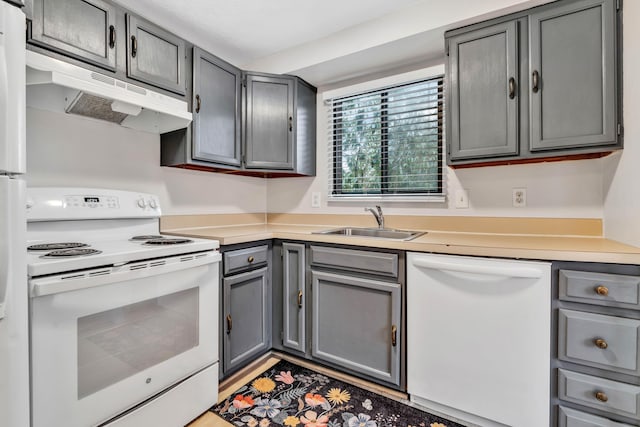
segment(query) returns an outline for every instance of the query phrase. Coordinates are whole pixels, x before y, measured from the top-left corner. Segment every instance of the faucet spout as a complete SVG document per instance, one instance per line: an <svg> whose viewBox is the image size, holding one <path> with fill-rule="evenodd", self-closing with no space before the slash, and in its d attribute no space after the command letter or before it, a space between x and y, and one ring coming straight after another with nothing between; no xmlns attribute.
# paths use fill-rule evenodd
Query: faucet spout
<svg viewBox="0 0 640 427"><path fill-rule="evenodd" d="M371 212L375 218L380 229L384 229L384 218L382 210L380 206L376 205L375 209L370 207L365 207L364 210L368 212Z"/></svg>

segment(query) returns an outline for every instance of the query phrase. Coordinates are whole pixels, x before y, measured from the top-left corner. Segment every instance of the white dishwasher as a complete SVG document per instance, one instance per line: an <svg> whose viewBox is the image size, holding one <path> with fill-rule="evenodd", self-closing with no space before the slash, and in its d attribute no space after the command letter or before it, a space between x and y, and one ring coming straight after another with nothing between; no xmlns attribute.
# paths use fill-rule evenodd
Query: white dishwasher
<svg viewBox="0 0 640 427"><path fill-rule="evenodd" d="M407 254L407 388L413 403L483 426L541 427L549 424L550 370L551 263L415 253Z"/></svg>

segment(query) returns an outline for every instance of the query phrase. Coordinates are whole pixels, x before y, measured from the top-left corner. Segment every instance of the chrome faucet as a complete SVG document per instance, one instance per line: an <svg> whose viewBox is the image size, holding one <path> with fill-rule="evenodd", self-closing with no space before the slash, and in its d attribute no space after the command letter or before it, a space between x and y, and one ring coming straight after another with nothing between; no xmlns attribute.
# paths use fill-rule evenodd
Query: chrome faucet
<svg viewBox="0 0 640 427"><path fill-rule="evenodd" d="M372 213L376 220L380 229L384 229L384 218L382 210L380 206L376 205L375 209L370 207L365 207L364 210Z"/></svg>

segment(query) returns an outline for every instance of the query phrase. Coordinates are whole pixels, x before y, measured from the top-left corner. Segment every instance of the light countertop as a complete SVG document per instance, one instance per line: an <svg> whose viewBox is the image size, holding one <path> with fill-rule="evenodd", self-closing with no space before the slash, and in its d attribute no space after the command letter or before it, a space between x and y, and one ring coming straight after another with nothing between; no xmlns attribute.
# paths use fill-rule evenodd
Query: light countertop
<svg viewBox="0 0 640 427"><path fill-rule="evenodd" d="M313 232L334 228L336 226L325 226L276 224L250 224L230 226L207 226L167 229L163 229L163 233L197 238L208 238L218 240L222 246L268 239L296 240L404 250L411 251L463 255L565 261L576 261L633 264L640 264L640 248L624 244L597 236L577 236L482 233L439 231L431 231L410 241L399 241L375 238L313 234Z"/></svg>

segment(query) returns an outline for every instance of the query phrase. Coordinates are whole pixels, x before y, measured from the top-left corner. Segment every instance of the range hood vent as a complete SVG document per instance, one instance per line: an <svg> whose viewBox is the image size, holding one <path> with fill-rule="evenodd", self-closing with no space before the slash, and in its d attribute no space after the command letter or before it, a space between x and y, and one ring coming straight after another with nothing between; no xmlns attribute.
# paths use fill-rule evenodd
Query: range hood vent
<svg viewBox="0 0 640 427"><path fill-rule="evenodd" d="M188 104L181 100L162 94L71 64L31 51L26 51L27 73L27 105L34 108L80 115L114 123L130 128L159 134L185 128L192 121L192 114L188 112Z"/></svg>

